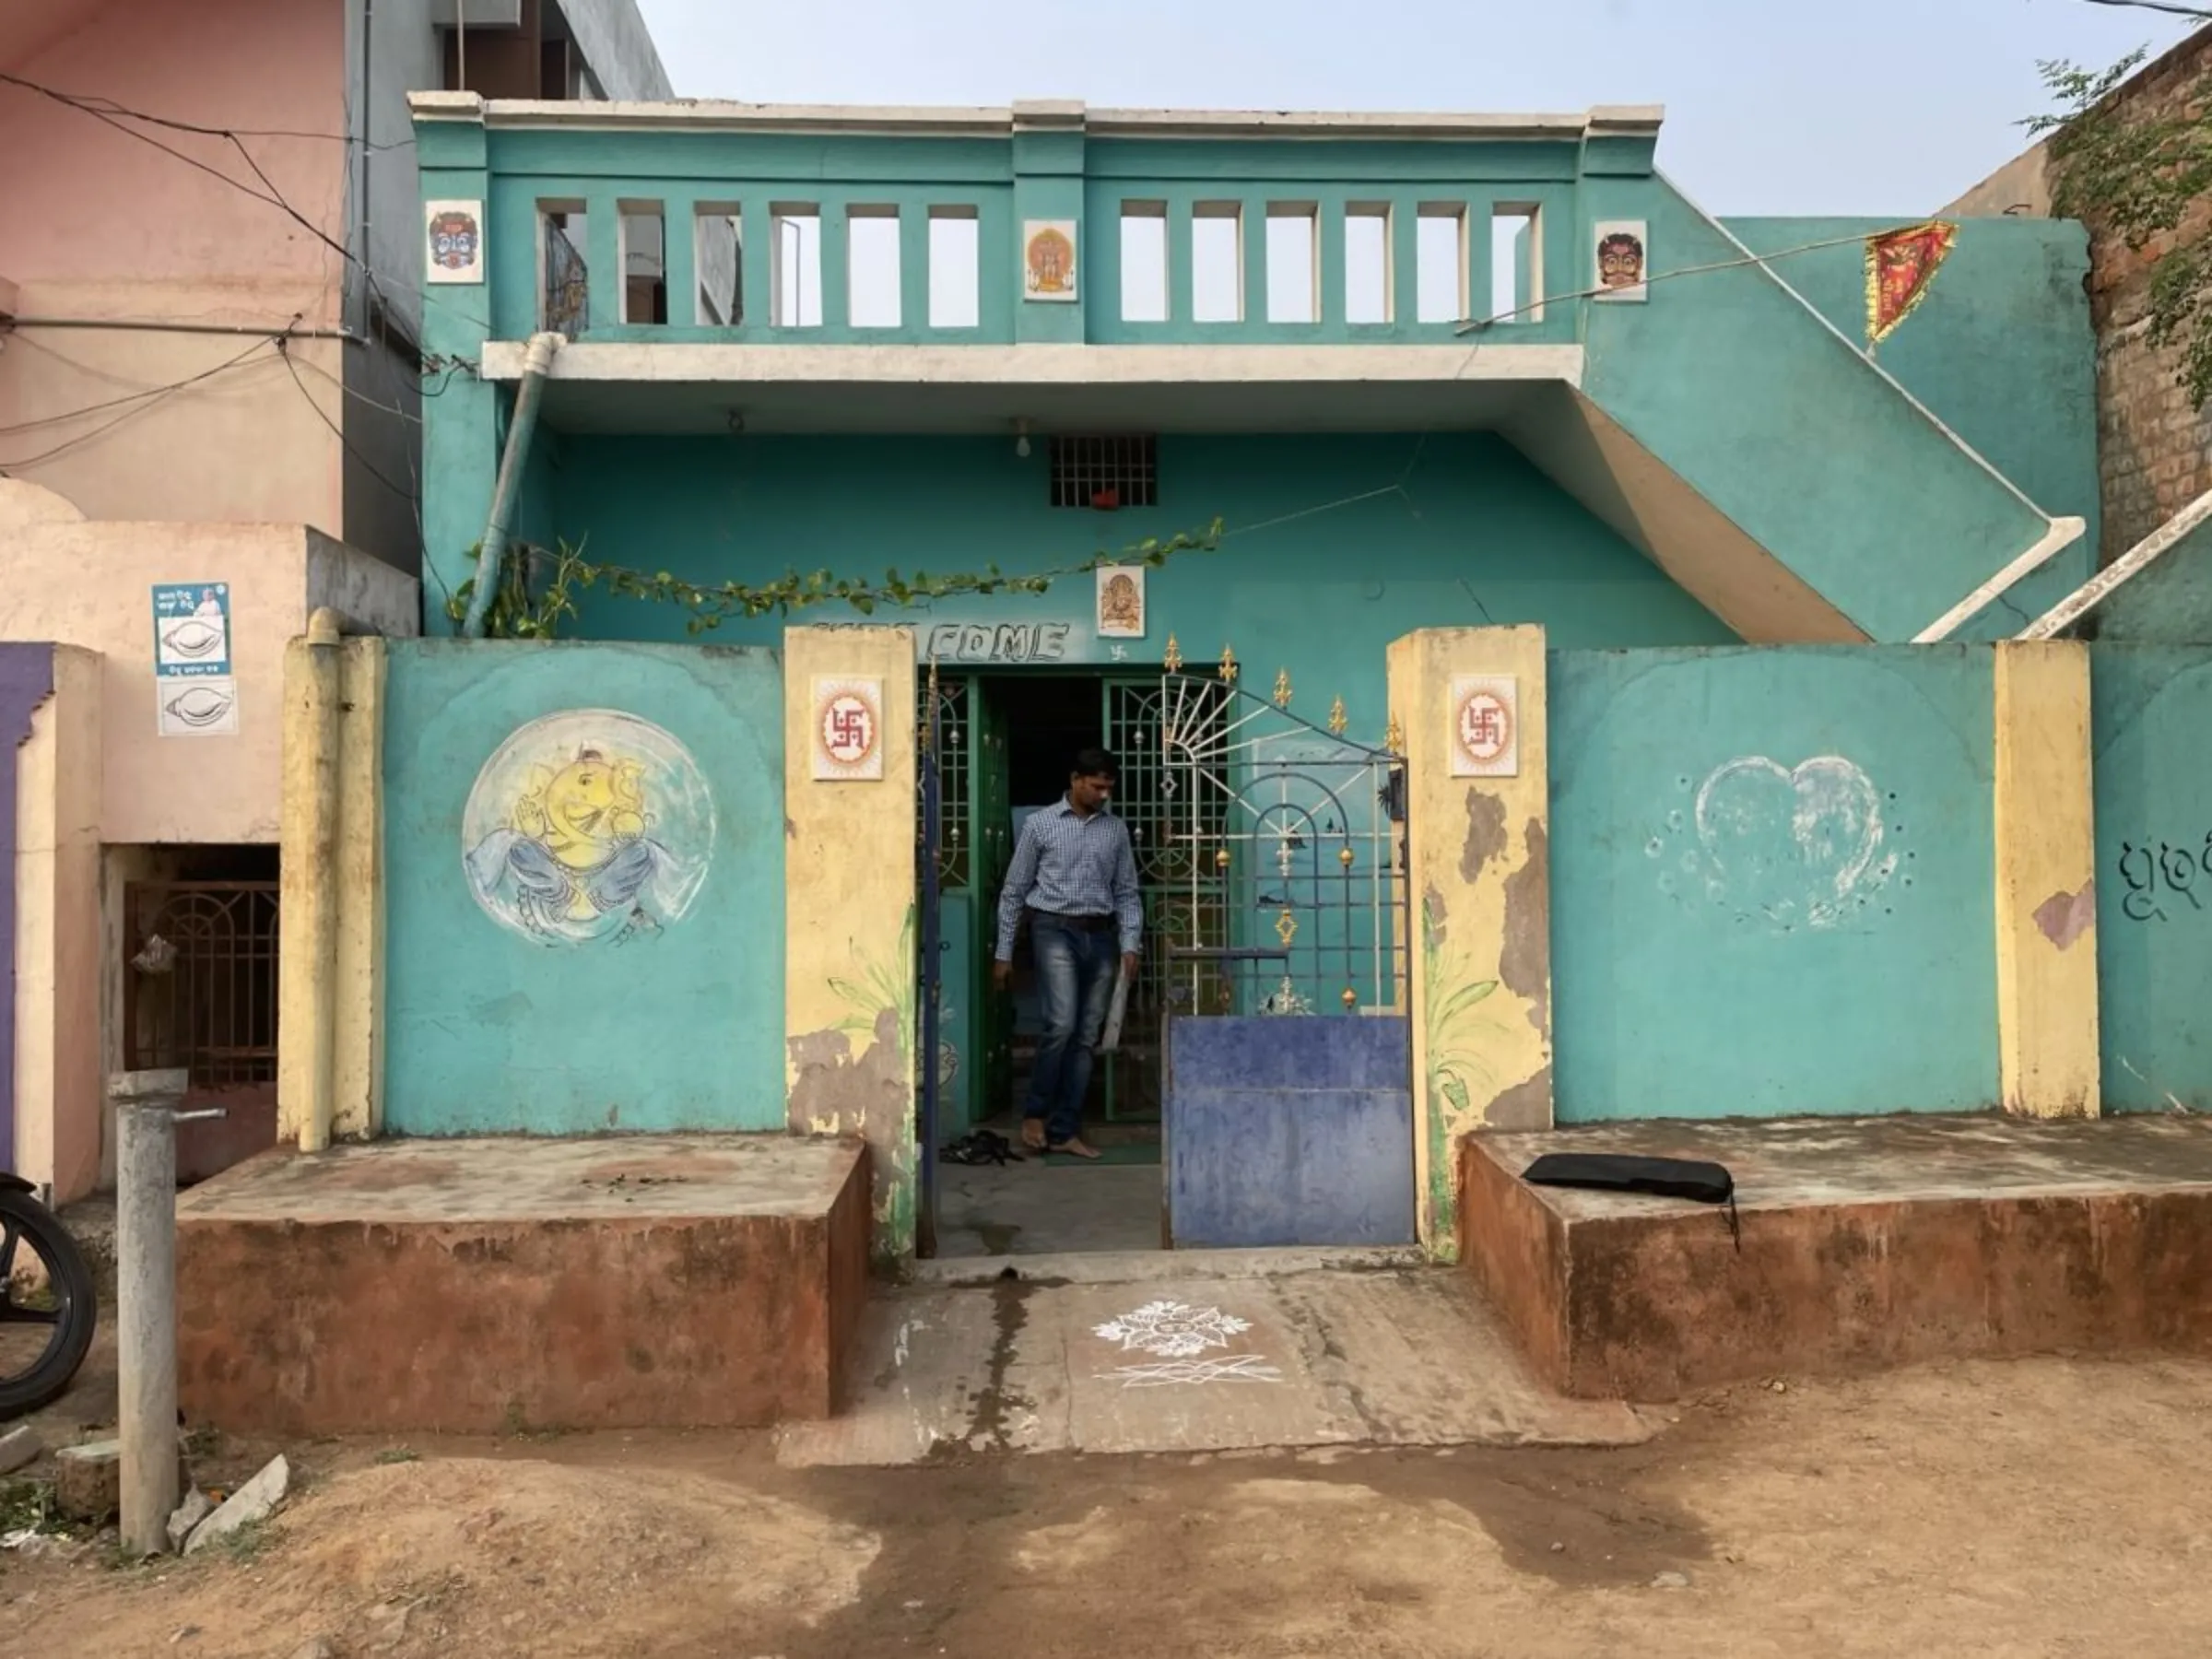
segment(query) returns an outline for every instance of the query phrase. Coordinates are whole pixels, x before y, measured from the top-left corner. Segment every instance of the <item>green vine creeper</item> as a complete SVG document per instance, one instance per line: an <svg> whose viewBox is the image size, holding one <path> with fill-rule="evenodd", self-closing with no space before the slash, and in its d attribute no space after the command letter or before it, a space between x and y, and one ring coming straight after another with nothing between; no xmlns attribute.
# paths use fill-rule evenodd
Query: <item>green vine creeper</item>
<svg viewBox="0 0 2212 1659"><path fill-rule="evenodd" d="M818 605L842 603L865 617L880 607L909 607L951 597L1046 593L1055 582L1121 564L1159 568L1179 554L1217 550L1224 535L1218 519L1205 530L1144 540L1116 552L1102 552L1077 563L1029 574L1008 574L994 563L980 573L936 574L889 569L878 579L841 577L825 569L806 573L792 571L768 582L693 583L665 571L648 573L624 566L587 561L581 547L561 542L554 551L516 547L504 562L485 629L490 638L552 640L578 613L578 593L594 588L613 595L674 605L687 613L687 632L696 635L719 628L725 620L789 614ZM465 615L478 578L471 576L451 595L444 609L456 625ZM469 549L471 560L480 560L481 544Z"/></svg>

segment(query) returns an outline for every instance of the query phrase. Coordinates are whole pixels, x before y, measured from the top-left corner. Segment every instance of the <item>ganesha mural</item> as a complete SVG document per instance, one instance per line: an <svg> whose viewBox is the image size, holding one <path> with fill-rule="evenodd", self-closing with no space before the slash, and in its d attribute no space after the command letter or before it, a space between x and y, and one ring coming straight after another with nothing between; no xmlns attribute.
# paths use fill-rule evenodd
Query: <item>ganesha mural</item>
<svg viewBox="0 0 2212 1659"><path fill-rule="evenodd" d="M691 754L667 731L629 713L608 710L575 710L548 714L517 728L486 762L470 791L462 818L463 862L473 895L488 916L526 939L547 947L624 941L652 935L683 919L704 883L714 849L716 820L712 798Z"/></svg>

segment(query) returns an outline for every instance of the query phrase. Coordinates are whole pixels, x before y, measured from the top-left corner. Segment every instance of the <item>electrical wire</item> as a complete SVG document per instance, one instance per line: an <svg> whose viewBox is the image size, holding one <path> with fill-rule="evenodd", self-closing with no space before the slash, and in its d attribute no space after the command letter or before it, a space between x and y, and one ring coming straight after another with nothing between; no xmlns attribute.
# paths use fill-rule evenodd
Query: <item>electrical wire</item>
<svg viewBox="0 0 2212 1659"><path fill-rule="evenodd" d="M416 555L423 569L437 581L441 592L446 592L442 579L430 568L426 558L427 537L422 516L422 492L411 449L405 451L413 488L403 488L393 481L349 441L340 426L324 411L298 374L296 363L282 338L275 343L295 386L318 418L337 441L343 453L390 491L409 504L417 535Z"/></svg>
<svg viewBox="0 0 2212 1659"><path fill-rule="evenodd" d="M1742 257L1681 267L1649 275L1643 279L1646 287L1684 276L1759 265L1805 253L1842 246L1862 245L1874 240L1915 229L1928 221L1922 219L1883 229L1813 241L1764 253L1748 253ZM1615 291L1602 286L1537 297L1513 308L1481 318L1464 318L1454 324L1454 332L1463 335L1479 331L1552 304L1594 298Z"/></svg>
<svg viewBox="0 0 2212 1659"><path fill-rule="evenodd" d="M320 405L299 374L297 366L281 336L276 343L281 359L294 384L317 417L337 441L343 451L366 472L395 495L418 503L419 494L395 483L357 449L346 436L342 429Z"/></svg>
<svg viewBox="0 0 2212 1659"><path fill-rule="evenodd" d="M0 71L0 84L12 85L93 118L126 136L148 146L286 215L319 242L359 271L363 281L388 315L394 311L381 276L362 256L335 239L288 201L244 143L245 130L198 125L152 115L105 98L69 94L15 75ZM126 123L134 121L228 142L261 182L262 190ZM394 286L429 304L444 303L419 286L394 279ZM416 356L422 356L420 345L386 324L382 325L387 343L404 342ZM299 136L337 138L330 135L294 135ZM455 307L455 315L468 315Z"/></svg>
<svg viewBox="0 0 2212 1659"><path fill-rule="evenodd" d="M379 153L415 147L414 136L400 141L378 142L347 135L318 133L291 129L251 128L216 128L157 115L130 108L102 95L71 94L7 72L0 72L0 84L8 84L88 112L104 112L177 131L201 135L280 138L338 143Z"/></svg>
<svg viewBox="0 0 2212 1659"><path fill-rule="evenodd" d="M277 342L279 335L257 340L233 358L178 382L57 416L41 418L0 429L0 435L8 435L78 419L88 415L116 407L121 411L90 430L76 435L35 455L0 460L0 474L44 464L105 433L172 395L241 366L248 358Z"/></svg>
<svg viewBox="0 0 2212 1659"><path fill-rule="evenodd" d="M423 416L393 404L388 404L347 384L339 377L310 359L295 359L304 368L329 382L346 395L368 407L417 425L422 424ZM436 387L422 387L419 394L425 398L442 395L453 376L462 368L458 360L445 363L441 376Z"/></svg>
<svg viewBox="0 0 2212 1659"><path fill-rule="evenodd" d="M143 119L132 111L117 115L80 100L43 88L0 72L0 79L37 91L177 160L288 215L323 243L350 262L358 257L326 234L282 197L281 193L265 194L221 170L124 123L129 119ZM226 137L266 183L266 178L235 133L225 131L211 131L202 135Z"/></svg>
<svg viewBox="0 0 2212 1659"><path fill-rule="evenodd" d="M228 371L281 336L274 332L254 341L243 350L221 363L180 381L115 397L63 413L41 417L0 427L0 438L76 420L90 415L169 395Z"/></svg>

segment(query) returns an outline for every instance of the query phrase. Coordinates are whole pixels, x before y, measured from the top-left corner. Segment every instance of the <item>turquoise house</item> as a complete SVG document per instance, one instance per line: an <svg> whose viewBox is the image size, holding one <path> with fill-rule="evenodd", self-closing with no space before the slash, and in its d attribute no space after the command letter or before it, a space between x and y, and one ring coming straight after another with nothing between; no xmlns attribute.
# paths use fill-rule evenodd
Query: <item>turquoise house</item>
<svg viewBox="0 0 2212 1659"><path fill-rule="evenodd" d="M1095 1110L1139 1124L1160 1118L1173 1014L1400 1016L1446 929L1423 904L1409 845L1447 838L1471 892L1484 869L1548 869L1539 994L1507 971L1477 981L1541 1018L1543 1118L1976 1109L1999 1099L1994 967L1946 982L1943 1035L1886 1039L1961 936L1990 937L1991 650L2086 579L2098 540L2094 364L2081 227L2046 220L1968 220L1909 318L1869 348L1865 244L1898 220L1715 219L1663 174L1656 108L1531 116L1116 111L1060 102L951 110L506 103L430 93L415 98L426 232L425 633L455 633L487 536L540 593L553 549L706 590L801 573L1065 573L1040 591L971 593L861 614L838 602L693 630L694 606L586 588L560 629L576 661L503 680L498 720L464 716L463 646L395 655L387 716L439 734L387 749L389 1121L419 1134L621 1126L759 1128L781 1123L773 1019L729 1010L773 983L782 954L687 968L685 1006L659 964L633 1108L618 1067L502 1097L500 1056L526 1051L500 1015L482 1033L431 1016L482 985L494 1016L548 968L514 928L460 928L453 893L401 877L418 838L444 860L477 751L568 703L623 709L678 740L707 778L753 781L694 909L732 938L799 939L810 899L775 808L825 728L774 712L786 623L907 626L914 679L869 711L889 725L909 696L939 801L912 1008L847 978L861 1045L879 1013L912 1052L935 1014L938 1138L1006 1111L1027 1014L987 994L990 916L1018 815L1055 798L1076 747L1116 749L1156 940ZM1388 653L1416 630L1533 629L1536 653L1498 708L1552 746L1538 835L1454 806L1407 830L1403 698ZM1826 896L1794 892L1777 868L1806 852L1697 846L1701 814L1834 814ZM652 1070L697 1064L683 1032L714 1031L748 1100L722 1112ZM1359 1064L1437 1071L1454 1039L1432 1030ZM590 1030L596 990L571 982L535 1005ZM1881 993L1839 1028L1822 1011L1834 983ZM1367 1152L1324 1135L1285 1157L1356 1162ZM512 787L543 818L552 761ZM1203 544L1147 565L1140 550L1182 534ZM1512 1122L1515 1077L1478 1092ZM1742 1042L1744 999L1776 998ZM1196 830L1191 790L1221 796Z"/></svg>

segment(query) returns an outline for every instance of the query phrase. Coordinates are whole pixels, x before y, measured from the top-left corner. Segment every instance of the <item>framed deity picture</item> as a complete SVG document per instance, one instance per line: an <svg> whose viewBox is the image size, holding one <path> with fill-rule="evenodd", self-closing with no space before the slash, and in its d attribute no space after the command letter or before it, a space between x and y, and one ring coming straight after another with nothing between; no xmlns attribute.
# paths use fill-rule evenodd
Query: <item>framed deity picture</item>
<svg viewBox="0 0 2212 1659"><path fill-rule="evenodd" d="M1023 237L1023 293L1027 300L1073 303L1077 298L1077 222L1073 219L1025 220Z"/></svg>
<svg viewBox="0 0 2212 1659"><path fill-rule="evenodd" d="M1102 639L1142 639L1147 633L1145 566L1104 566L1096 571L1096 635Z"/></svg>

